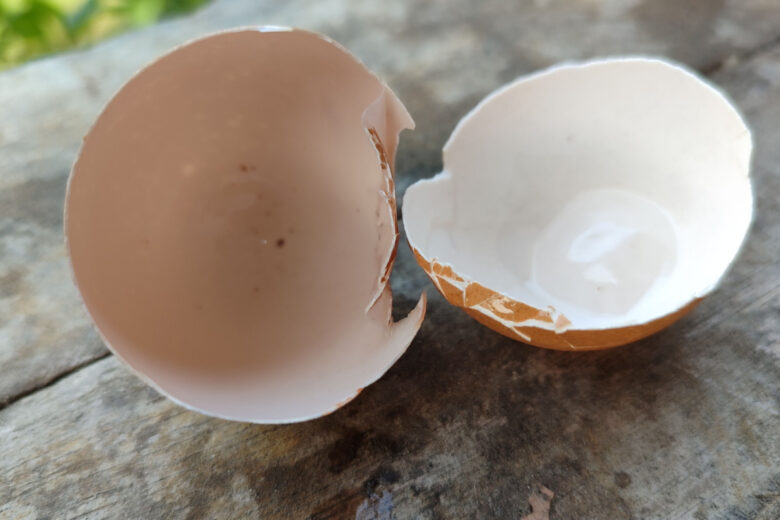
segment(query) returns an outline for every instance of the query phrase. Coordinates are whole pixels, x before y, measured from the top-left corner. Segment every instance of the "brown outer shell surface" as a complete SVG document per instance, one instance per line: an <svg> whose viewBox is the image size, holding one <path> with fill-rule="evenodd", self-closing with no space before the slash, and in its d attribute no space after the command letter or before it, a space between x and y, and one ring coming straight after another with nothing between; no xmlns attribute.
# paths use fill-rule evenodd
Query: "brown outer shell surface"
<svg viewBox="0 0 780 520"><path fill-rule="evenodd" d="M560 329L569 324L563 315L559 315L557 325L553 320L553 313L549 310L542 310L518 301L475 282L466 280L453 271L452 267L426 258L410 244L416 260L426 273L437 289L450 304L461 308L470 316L483 325L509 338L538 347L556 350L578 350L583 351L607 349L640 340L661 330L674 323L696 307L703 298L697 298L681 308L664 316L642 324L610 329L578 330L564 330L560 332L522 324L531 319L553 324ZM465 284L465 291L457 286Z"/></svg>

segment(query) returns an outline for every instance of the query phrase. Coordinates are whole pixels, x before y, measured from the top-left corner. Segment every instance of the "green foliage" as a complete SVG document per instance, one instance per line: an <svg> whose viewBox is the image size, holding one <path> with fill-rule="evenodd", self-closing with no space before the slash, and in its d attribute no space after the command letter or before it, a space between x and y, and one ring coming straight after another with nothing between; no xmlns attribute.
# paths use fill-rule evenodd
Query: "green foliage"
<svg viewBox="0 0 780 520"><path fill-rule="evenodd" d="M47 54L75 47L85 46L128 28L150 24L163 17L191 11L208 0L0 0L0 69L5 68Z"/></svg>

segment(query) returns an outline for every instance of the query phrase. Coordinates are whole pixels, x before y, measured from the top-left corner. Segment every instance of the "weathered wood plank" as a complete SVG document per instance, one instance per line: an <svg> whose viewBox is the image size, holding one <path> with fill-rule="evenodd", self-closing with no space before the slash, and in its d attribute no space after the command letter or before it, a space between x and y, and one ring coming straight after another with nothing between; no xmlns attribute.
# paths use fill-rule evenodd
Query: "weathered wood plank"
<svg viewBox="0 0 780 520"><path fill-rule="evenodd" d="M64 516L171 518L233 517L290 518L344 518L385 508L399 518L515 518L528 509L526 499L539 482L556 491L552 518L777 518L780 451L776 360L767 351L777 344L760 329L743 329L744 321L760 326L768 309L749 305L734 316L692 331L682 324L653 339L623 349L593 354L566 354L521 347L462 319L460 313L437 298L420 338L390 373L343 410L321 420L292 426L266 427L223 422L187 412L157 395L122 368L114 357L99 362L0 412L0 433L5 449L0 465L0 518ZM732 296L742 288L731 282L713 299ZM698 319L716 310L716 300L698 314Z"/></svg>
<svg viewBox="0 0 780 520"><path fill-rule="evenodd" d="M745 53L776 37L780 27L780 10L764 0L721 0L686 2L667 0L583 2L569 0L528 2L518 6L497 2L431 2L416 0L393 2L299 1L285 2L217 2L196 15L126 35L87 51L37 62L0 74L0 406L42 385L63 373L106 354L89 324L70 279L61 238L61 210L66 176L82 136L104 102L141 65L173 46L197 35L234 25L259 23L286 24L321 30L345 44L394 86L418 121L418 131L405 137L405 150L399 158L402 188L415 178L437 171L441 146L458 118L488 91L519 74L558 60L627 52L661 53L680 59L700 69L712 68L729 56Z"/></svg>
<svg viewBox="0 0 780 520"><path fill-rule="evenodd" d="M432 295L427 321L411 349L388 374L338 413L310 423L264 428L209 419L179 408L144 386L109 356L0 410L0 518L185 518L258 516L262 518L518 518L529 511L528 497L540 483L555 492L550 518L735 518L776 519L780 514L780 164L780 49L720 70L715 80L731 92L754 128L757 144L755 171L757 214L750 239L723 287L677 326L641 343L613 351L569 354L539 350L513 343L479 326L435 295L406 249L402 248L393 281L399 313L409 307L422 286ZM511 9L498 3L416 2L388 5L368 1L354 6L335 0L278 5L222 1L196 16L123 37L84 53L59 57L0 75L0 198L0 276L19 271L0 284L0 396L14 396L105 352L86 322L68 278L60 244L60 204L66 171L81 135L101 104L135 67L176 42L217 27L254 22L301 25L325 31L348 46L390 81L417 120L418 131L404 134L398 160L400 187L438 170L441 147L456 120L489 90L520 73L556 60L610 52L660 52L709 70L729 54L744 52L773 38L780 25L780 10L764 2L542 2Z"/></svg>

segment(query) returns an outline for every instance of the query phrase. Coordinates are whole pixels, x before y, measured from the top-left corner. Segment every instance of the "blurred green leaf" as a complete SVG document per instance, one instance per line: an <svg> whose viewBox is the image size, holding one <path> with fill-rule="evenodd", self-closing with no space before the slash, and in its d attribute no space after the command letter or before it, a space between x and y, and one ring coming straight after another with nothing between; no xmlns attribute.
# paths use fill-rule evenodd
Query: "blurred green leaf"
<svg viewBox="0 0 780 520"><path fill-rule="evenodd" d="M203 0L169 0L167 1L162 1L165 5L165 13L166 15L183 13L188 12L203 4Z"/></svg>
<svg viewBox="0 0 780 520"><path fill-rule="evenodd" d="M9 25L12 31L26 38L31 38L45 40L46 36L44 29L53 17L56 19L60 17L61 13L43 2L32 0L26 9L9 17Z"/></svg>
<svg viewBox="0 0 780 520"><path fill-rule="evenodd" d="M66 24L71 37L74 38L85 29L98 11L99 7L99 3L98 0L87 0L83 5L72 14L66 18Z"/></svg>
<svg viewBox="0 0 780 520"><path fill-rule="evenodd" d="M204 4L206 0L0 0L0 69L50 53L91 44L125 29L150 24L164 17L188 12Z"/></svg>
<svg viewBox="0 0 780 520"><path fill-rule="evenodd" d="M165 7L164 2L160 0L136 0L128 4L131 6L130 11L133 23L136 25L146 25L158 19L163 12Z"/></svg>

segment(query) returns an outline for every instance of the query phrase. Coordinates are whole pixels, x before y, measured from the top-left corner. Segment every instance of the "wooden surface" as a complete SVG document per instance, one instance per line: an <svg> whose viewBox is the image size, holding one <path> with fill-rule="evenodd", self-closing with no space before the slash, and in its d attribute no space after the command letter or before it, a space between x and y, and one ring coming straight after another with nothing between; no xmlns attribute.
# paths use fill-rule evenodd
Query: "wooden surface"
<svg viewBox="0 0 780 520"><path fill-rule="evenodd" d="M360 519L509 518L530 518L573 519L780 519L780 5L774 0L538 0L534 2L404 1L223 1L194 15L122 36L87 51L54 57L0 74L0 518L356 518ZM399 315L409 309L422 288L431 295L427 320L411 348L387 375L334 415L302 424L266 427L226 422L190 413L154 393L109 355L89 323L68 274L61 234L61 214L66 176L82 136L110 94L146 61L186 39L220 28L253 23L295 25L324 32L345 45L388 81L416 119L417 131L403 134L397 161L399 197L411 182L439 171L441 147L458 119L487 93L516 76L562 60L617 53L652 53L679 59L702 72L731 94L753 127L757 146L753 173L757 211L749 239L723 286L680 323L652 338L624 348L596 353L551 352L514 343L477 324L438 296L403 246L392 280Z"/></svg>

